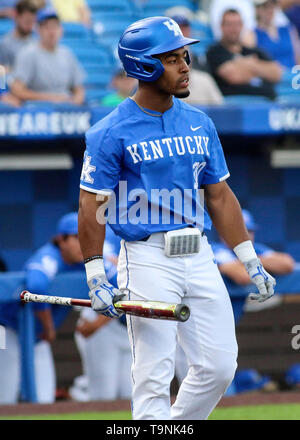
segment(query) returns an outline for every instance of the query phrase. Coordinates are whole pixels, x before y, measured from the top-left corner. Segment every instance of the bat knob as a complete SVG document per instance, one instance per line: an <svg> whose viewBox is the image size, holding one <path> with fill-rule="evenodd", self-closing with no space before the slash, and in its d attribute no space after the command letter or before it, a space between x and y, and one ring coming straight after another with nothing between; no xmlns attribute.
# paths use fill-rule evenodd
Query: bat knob
<svg viewBox="0 0 300 440"><path fill-rule="evenodd" d="M184 322L188 320L190 316L190 310L188 306L184 304L178 304L175 309L174 314L174 315L180 322Z"/></svg>

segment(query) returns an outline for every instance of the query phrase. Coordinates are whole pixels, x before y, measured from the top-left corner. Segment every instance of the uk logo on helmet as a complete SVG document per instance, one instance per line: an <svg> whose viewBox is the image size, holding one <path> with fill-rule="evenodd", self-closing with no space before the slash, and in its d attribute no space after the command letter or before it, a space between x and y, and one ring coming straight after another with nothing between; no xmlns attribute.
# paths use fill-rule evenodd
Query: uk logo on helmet
<svg viewBox="0 0 300 440"><path fill-rule="evenodd" d="M179 26L175 21L171 20L166 20L168 21L164 21L163 24L168 27L169 30L173 32L175 36L183 35Z"/></svg>

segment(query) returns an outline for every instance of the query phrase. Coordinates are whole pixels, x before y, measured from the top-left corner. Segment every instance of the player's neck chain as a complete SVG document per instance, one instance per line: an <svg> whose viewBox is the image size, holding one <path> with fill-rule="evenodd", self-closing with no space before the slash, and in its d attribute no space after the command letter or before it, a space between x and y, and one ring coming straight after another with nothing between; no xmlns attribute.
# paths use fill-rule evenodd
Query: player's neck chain
<svg viewBox="0 0 300 440"><path fill-rule="evenodd" d="M156 117L161 117L164 115L162 114L158 114L152 113L147 111L141 106L131 97L129 97L130 99L136 103L136 104L140 109L141 110L145 113L151 116Z"/></svg>

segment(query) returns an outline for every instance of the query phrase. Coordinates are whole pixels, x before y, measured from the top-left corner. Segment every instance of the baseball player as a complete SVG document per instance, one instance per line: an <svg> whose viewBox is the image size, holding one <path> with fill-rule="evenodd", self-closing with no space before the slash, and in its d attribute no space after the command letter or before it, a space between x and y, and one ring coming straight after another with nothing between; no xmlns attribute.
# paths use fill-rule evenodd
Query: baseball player
<svg viewBox="0 0 300 440"><path fill-rule="evenodd" d="M189 60L188 45L199 42L183 36L177 23L167 17L150 17L136 22L128 27L120 38L118 52L126 73L140 81L136 94L121 103L114 111L93 126L86 134L86 148L80 184L79 238L84 258L93 309L113 318L119 316L113 305L113 296L124 292L130 300L156 300L187 304L191 311L190 319L183 323L134 317L127 318L128 332L132 350L132 416L134 420L161 420L206 419L229 386L236 370L237 350L234 321L230 299L214 259L214 255L205 235L205 230L210 229L212 221L220 234L244 264L258 291L252 297L261 302L273 295L275 281L263 268L256 254L244 224L239 203L226 182L229 175L221 145L214 124L205 113L179 100L189 94ZM113 229L122 239L118 265L118 290L109 284L105 276L102 256L106 217ZM188 373L181 385L174 404L170 406L170 383L173 378L177 338L188 359Z"/></svg>
<svg viewBox="0 0 300 440"><path fill-rule="evenodd" d="M53 279L59 273L70 272L84 269L82 261L83 259L78 239L78 217L77 212L72 212L63 216L59 221L54 235L51 240L36 251L25 264L25 288L35 293L46 294ZM54 341L56 336L56 330L65 318L69 308L54 305L33 303L35 334L34 359L34 372L36 384L37 403L51 403L55 402L56 382L56 372L50 343ZM21 362L18 335L18 313L20 306L19 302L0 305L0 323L6 327L7 343L7 350L0 350L0 363L1 367L0 384L0 404L12 404L18 402L20 390L20 366Z"/></svg>

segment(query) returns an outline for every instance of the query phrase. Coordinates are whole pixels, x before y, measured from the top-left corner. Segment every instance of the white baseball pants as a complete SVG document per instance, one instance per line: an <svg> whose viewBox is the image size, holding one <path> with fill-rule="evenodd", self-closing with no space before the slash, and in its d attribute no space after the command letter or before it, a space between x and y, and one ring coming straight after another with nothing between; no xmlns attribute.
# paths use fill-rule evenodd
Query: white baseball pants
<svg viewBox="0 0 300 440"><path fill-rule="evenodd" d="M88 400L101 400L130 399L132 390L131 388L130 371L132 360L131 352L126 329L117 319L112 319L91 335L85 339L80 333L75 332L76 343L79 348L83 365L83 371L88 380ZM81 316L88 320L94 320L98 314L90 309L84 309Z"/></svg>
<svg viewBox="0 0 300 440"><path fill-rule="evenodd" d="M0 404L18 404L21 384L21 362L19 338L17 332L7 326L6 331L6 350L0 350L0 366L1 370L0 379ZM54 362L52 353L51 346L47 341L38 341L34 347L34 363L36 387L37 399L37 403L51 403L55 402L56 381L56 375Z"/></svg>
<svg viewBox="0 0 300 440"><path fill-rule="evenodd" d="M205 236L201 240L201 249L198 255L173 258L166 257L163 250L164 242L163 232L152 235L147 242L121 242L118 270L118 286L128 294L130 299L154 300L175 303L185 303L190 307L191 313L189 320L183 323L171 321L147 319L133 316L127 317L128 329L133 358L132 371L133 390L132 397L132 417L136 420L197 420L206 419L217 404L231 382L236 371L237 348L234 319L229 295L214 260L214 256ZM177 337L180 344L186 355L188 364L188 373L181 385L175 402L171 408L170 401L170 384L174 376Z"/></svg>

